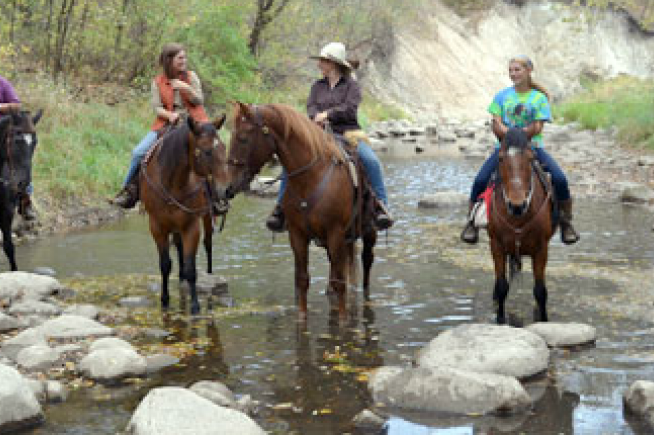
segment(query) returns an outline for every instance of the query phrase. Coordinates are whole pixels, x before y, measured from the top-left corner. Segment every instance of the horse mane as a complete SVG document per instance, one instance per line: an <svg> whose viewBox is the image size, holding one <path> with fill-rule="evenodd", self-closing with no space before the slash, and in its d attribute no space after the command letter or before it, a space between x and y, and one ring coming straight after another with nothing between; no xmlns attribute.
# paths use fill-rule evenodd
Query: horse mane
<svg viewBox="0 0 654 435"><path fill-rule="evenodd" d="M295 109L289 106L281 104L270 104L269 106L279 117L284 127L283 139L286 143L293 135L310 150L312 155L321 158L329 159L334 158L341 162L344 157L333 136L328 134L306 116Z"/></svg>
<svg viewBox="0 0 654 435"><path fill-rule="evenodd" d="M183 123L179 126L174 128L164 135L163 142L159 147L157 158L161 173L161 180L170 180L178 167L188 160L187 150L188 146L188 141L189 129L187 123Z"/></svg>
<svg viewBox="0 0 654 435"><path fill-rule="evenodd" d="M526 133L520 128L516 128L514 127L509 129L504 139L507 149L515 148L521 150L523 150L527 148L530 142L530 141Z"/></svg>

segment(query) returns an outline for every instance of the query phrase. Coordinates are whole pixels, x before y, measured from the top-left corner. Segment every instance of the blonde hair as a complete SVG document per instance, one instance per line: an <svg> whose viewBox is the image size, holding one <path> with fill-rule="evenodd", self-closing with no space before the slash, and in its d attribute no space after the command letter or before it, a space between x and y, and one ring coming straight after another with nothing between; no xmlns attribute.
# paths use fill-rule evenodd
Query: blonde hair
<svg viewBox="0 0 654 435"><path fill-rule="evenodd" d="M530 83L530 87L544 94L548 101L550 100L550 95L546 88L542 85L534 80L531 75L531 72L534 68L533 63L530 58L524 55L519 55L511 59L509 63L513 63L514 62L518 63L530 71L529 77Z"/></svg>

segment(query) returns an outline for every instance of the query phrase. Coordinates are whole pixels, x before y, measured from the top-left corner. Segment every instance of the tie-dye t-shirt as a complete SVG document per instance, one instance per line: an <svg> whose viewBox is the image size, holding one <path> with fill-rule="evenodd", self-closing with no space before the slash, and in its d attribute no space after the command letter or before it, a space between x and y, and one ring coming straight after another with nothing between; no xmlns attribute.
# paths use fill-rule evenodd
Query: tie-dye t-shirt
<svg viewBox="0 0 654 435"><path fill-rule="evenodd" d="M503 90L496 95L488 110L492 115L496 115L501 117L504 124L509 128L514 127L523 128L535 121L551 121L551 111L547 97L541 92L534 89L525 93L517 93L514 87L510 87ZM536 143L539 147L543 145L542 133L532 137L532 141Z"/></svg>

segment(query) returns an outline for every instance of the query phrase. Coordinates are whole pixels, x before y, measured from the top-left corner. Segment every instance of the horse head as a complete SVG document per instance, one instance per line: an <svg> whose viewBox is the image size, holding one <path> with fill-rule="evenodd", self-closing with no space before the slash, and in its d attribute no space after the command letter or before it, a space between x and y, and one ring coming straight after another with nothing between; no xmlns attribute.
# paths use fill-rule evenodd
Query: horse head
<svg viewBox="0 0 654 435"><path fill-rule="evenodd" d="M207 180L210 188L212 197L216 200L223 200L227 197L225 194L228 182L228 177L226 163L226 147L218 134L218 132L224 124L226 118L225 113L212 122L204 123L199 123L195 121L190 117L187 118L188 131L188 144L189 160L192 171L198 176Z"/></svg>
<svg viewBox="0 0 654 435"><path fill-rule="evenodd" d="M31 168L33 155L38 142L35 126L42 117L43 113L41 109L33 118L28 111L14 112L0 119L0 153L1 175L3 183L8 184L15 192L23 190L31 183Z"/></svg>
<svg viewBox="0 0 654 435"><path fill-rule="evenodd" d="M503 197L509 214L515 216L521 216L528 210L531 203L534 187L534 183L532 173L532 165L534 158L534 154L530 146L530 140L526 133L521 129L517 128L511 128L503 139L499 153L499 171L501 180Z"/></svg>
<svg viewBox="0 0 654 435"><path fill-rule="evenodd" d="M228 162L230 185L228 189L228 196L232 197L236 194L247 189L254 176L260 171L264 164L272 158L276 150L276 140L274 134L265 122L263 111L237 101L234 105L234 117Z"/></svg>

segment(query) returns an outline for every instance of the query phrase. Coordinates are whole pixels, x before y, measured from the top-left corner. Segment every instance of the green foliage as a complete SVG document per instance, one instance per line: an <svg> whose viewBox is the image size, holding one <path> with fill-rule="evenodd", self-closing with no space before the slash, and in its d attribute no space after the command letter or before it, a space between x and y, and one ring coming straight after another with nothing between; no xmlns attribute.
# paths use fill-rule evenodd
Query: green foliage
<svg viewBox="0 0 654 435"><path fill-rule="evenodd" d="M610 81L592 84L588 84L585 92L566 101L555 108L557 116L567 122L577 121L585 128L594 129L602 128L618 127L620 141L631 146L646 146L654 149L654 80L643 80L627 77L621 77Z"/></svg>

